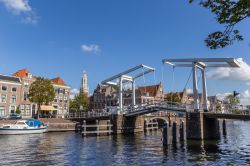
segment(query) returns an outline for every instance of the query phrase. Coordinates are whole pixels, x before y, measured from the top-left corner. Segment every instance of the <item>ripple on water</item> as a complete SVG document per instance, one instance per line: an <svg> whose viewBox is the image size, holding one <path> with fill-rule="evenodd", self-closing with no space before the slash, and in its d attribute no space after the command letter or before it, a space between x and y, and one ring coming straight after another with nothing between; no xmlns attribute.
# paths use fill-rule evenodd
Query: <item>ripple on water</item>
<svg viewBox="0 0 250 166"><path fill-rule="evenodd" d="M189 141L182 143L174 144L163 147L161 140L161 133L151 133L147 135L142 134L138 134L126 136L121 135L105 137L93 137L83 138L78 134L73 132L59 133L50 133L34 135L0 136L0 165L74 165L130 165L203 165L250 165L250 133L248 132L250 128L250 122L229 122L227 128L227 133L226 137L222 137L220 141L207 141L203 142L199 141Z"/></svg>

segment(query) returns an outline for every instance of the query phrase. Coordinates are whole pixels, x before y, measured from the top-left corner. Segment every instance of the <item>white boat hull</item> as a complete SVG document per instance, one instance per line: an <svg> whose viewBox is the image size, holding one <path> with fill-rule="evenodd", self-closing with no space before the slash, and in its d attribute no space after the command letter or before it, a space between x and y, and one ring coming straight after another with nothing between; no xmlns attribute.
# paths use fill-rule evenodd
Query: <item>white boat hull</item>
<svg viewBox="0 0 250 166"><path fill-rule="evenodd" d="M47 128L42 128L26 129L18 129L4 128L0 128L0 135L11 135L26 134L38 134L42 133L47 132Z"/></svg>

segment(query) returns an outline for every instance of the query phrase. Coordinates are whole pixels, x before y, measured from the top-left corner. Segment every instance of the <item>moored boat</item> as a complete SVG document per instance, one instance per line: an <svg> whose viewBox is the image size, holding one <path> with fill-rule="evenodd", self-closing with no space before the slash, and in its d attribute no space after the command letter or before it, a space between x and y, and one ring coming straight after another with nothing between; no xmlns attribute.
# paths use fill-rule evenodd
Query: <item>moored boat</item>
<svg viewBox="0 0 250 166"><path fill-rule="evenodd" d="M23 134L37 134L47 132L47 126L43 125L40 120L35 120L31 119L33 120L17 120L15 124L5 125L1 126L0 129L0 134L5 135Z"/></svg>

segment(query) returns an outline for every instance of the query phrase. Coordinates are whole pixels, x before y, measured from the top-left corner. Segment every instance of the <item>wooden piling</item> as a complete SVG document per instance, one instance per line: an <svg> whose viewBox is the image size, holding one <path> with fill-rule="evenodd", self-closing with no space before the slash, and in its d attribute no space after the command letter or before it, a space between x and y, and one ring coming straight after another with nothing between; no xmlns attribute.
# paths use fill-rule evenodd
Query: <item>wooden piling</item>
<svg viewBox="0 0 250 166"><path fill-rule="evenodd" d="M180 127L179 131L180 135L180 140L181 142L184 141L184 131L185 133L184 126L184 121L181 121L180 123Z"/></svg>
<svg viewBox="0 0 250 166"><path fill-rule="evenodd" d="M162 141L164 146L168 145L168 129L169 125L168 122L165 122L163 126L163 133L162 131L163 135Z"/></svg>
<svg viewBox="0 0 250 166"><path fill-rule="evenodd" d="M178 138L177 133L177 124L174 120L172 128L172 142L175 143L177 142L177 136Z"/></svg>

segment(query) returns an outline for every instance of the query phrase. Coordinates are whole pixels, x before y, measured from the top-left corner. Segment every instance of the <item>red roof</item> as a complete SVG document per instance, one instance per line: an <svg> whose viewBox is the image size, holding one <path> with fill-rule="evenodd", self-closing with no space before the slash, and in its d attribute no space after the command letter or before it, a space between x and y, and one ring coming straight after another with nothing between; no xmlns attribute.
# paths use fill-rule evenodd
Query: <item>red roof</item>
<svg viewBox="0 0 250 166"><path fill-rule="evenodd" d="M148 86L138 87L138 90L141 94L146 92L147 94L148 92L149 96L154 97L157 95L157 92L161 85L159 84L157 85Z"/></svg>
<svg viewBox="0 0 250 166"><path fill-rule="evenodd" d="M64 80L59 77L57 77L50 80L55 84L59 85L63 85L66 86L65 82L64 81Z"/></svg>
<svg viewBox="0 0 250 166"><path fill-rule="evenodd" d="M12 75L12 76L21 77L19 78L24 78L28 77L29 72L30 73L32 72L30 72L26 69L23 69L19 70L13 74Z"/></svg>

